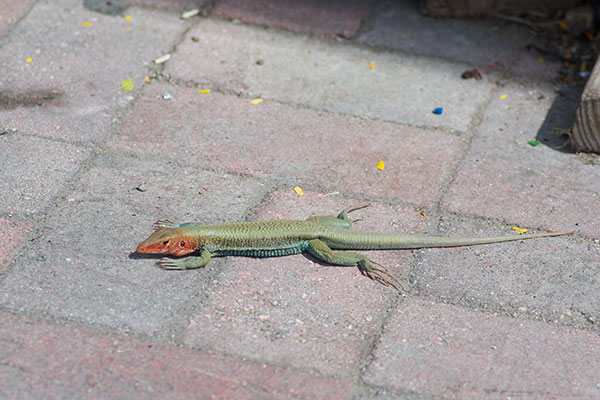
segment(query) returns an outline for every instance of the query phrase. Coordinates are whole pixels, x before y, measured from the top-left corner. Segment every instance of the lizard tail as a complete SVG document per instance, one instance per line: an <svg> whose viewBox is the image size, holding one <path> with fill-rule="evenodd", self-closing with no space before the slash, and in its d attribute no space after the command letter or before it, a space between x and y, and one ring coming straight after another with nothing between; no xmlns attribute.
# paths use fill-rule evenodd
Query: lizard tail
<svg viewBox="0 0 600 400"><path fill-rule="evenodd" d="M522 235L518 235L491 237L448 237L417 235L408 235L348 231L336 233L327 238L322 239L333 249L360 249L365 250L388 249L411 249L441 247L454 247L487 244L531 239L536 238L559 236L572 234L572 232L537 233Z"/></svg>

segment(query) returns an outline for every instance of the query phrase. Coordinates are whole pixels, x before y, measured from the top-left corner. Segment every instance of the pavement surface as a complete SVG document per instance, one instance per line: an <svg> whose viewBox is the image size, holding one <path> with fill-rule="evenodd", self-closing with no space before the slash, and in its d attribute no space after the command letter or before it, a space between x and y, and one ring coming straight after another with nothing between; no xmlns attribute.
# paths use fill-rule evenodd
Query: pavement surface
<svg viewBox="0 0 600 400"><path fill-rule="evenodd" d="M436 20L421 16L414 1L366 1L130 0L3 0L0 27L0 398L118 398L529 399L600 398L600 169L596 158L574 153L553 134L571 125L579 88L566 86L557 79L560 64L526 50L526 44L544 42L523 27L498 21ZM407 291L398 293L362 277L356 268L326 266L305 255L266 259L220 257L201 270L167 272L154 266L157 257L133 253L157 219L211 223L334 215L344 207L370 202L353 229L451 236L518 234L513 227L538 231L575 231L569 236L454 249L364 252L399 277ZM461 73L476 67L484 79L461 79ZM200 7L199 15L182 20L181 12ZM158 65L153 60L168 54L170 59Z"/></svg>

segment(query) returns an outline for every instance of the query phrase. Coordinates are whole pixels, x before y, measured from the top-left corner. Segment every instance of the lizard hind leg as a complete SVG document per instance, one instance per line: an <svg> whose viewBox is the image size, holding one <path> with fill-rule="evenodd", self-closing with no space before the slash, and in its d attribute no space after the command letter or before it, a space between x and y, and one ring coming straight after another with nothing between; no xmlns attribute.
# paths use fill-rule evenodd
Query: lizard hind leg
<svg viewBox="0 0 600 400"><path fill-rule="evenodd" d="M373 280L385 285L393 288L399 291L403 288L399 281L382 266L369 260L366 256L355 252L347 251L341 251L335 252L331 249L322 241L318 239L312 239L305 250L320 260L333 265L343 265L347 266L354 265L358 266L362 274ZM379 266L381 268L376 268L374 264Z"/></svg>
<svg viewBox="0 0 600 400"><path fill-rule="evenodd" d="M361 220L360 218L352 220L349 219L347 214L355 210L367 207L370 205L368 204L362 204L364 205L354 206L344 209L337 217L329 216L312 216L308 218L307 217L307 221L313 221L326 226L331 227L345 229L349 229L354 222Z"/></svg>
<svg viewBox="0 0 600 400"><path fill-rule="evenodd" d="M350 225L355 222L362 220L362 218L358 218L351 221L348 217L348 213L352 212L359 209L365 208L370 206L370 204L366 203L365 204L354 206L349 207L343 210L338 214L337 218L342 220L346 222Z"/></svg>

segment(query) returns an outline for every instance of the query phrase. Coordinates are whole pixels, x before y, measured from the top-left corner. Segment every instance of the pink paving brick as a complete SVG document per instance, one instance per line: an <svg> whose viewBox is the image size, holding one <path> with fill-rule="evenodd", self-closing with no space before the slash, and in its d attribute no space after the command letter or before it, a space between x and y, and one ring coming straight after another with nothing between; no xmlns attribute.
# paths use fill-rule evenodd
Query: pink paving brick
<svg viewBox="0 0 600 400"><path fill-rule="evenodd" d="M275 399L300 398L331 399L345 398L349 395L350 383L337 379L317 376L280 367L244 361L238 359L177 346L160 344L137 339L104 334L87 329L53 325L0 312L0 353L2 357L0 372L3 383L0 387L0 398L160 398L181 399L198 398Z"/></svg>
<svg viewBox="0 0 600 400"><path fill-rule="evenodd" d="M369 338L376 333L388 302L398 292L363 277L355 267L328 266L303 255L276 258L254 259L240 257L215 260L222 273L203 294L207 298L192 316L183 340L187 345L221 351L231 354L302 368L314 369L325 374L349 374L356 366L370 342ZM306 191L304 197L299 197L290 189L286 191L278 191L272 194L253 220L284 219L303 219L310 215L336 215L341 209L360 201L335 196L326 197ZM352 216L365 218L352 229L370 231L400 231L407 232L422 230L428 219L409 209L374 204L369 208L354 212ZM386 267L404 282L410 262L410 251L360 252Z"/></svg>
<svg viewBox="0 0 600 400"><path fill-rule="evenodd" d="M21 241L33 230L34 226L25 222L13 219L0 218L0 272L3 268L5 263L9 258L13 250L19 246Z"/></svg>
<svg viewBox="0 0 600 400"><path fill-rule="evenodd" d="M363 120L354 117L294 107L268 101L253 106L248 99L214 93L200 95L197 89L178 88L156 83L150 87L132 109L123 127L123 131L109 146L143 154L158 154L193 165L215 168L263 177L289 179L347 193L359 193L365 196L377 196L410 202L423 206L431 206L461 149L461 138L436 131L434 139L431 132L376 120ZM160 95L165 92L171 93L175 98L166 102ZM385 161L385 170L377 170L378 161Z"/></svg>
<svg viewBox="0 0 600 400"><path fill-rule="evenodd" d="M600 396L598 373L600 369L600 338L595 331L581 330L535 321L490 315L453 306L413 300L403 302L387 323L382 338L375 351L373 361L363 377L367 383L383 387L414 391L420 394L448 398L473 399L540 398L551 399L578 398L592 399Z"/></svg>
<svg viewBox="0 0 600 400"><path fill-rule="evenodd" d="M2 10L0 14L0 39L22 16L28 11L32 4L34 0L3 0L2 5Z"/></svg>
<svg viewBox="0 0 600 400"><path fill-rule="evenodd" d="M347 37L353 36L367 17L371 8L371 2L367 0L351 0L347 1L337 0L323 2L316 0L301 1L287 0L272 1L266 0L216 0L213 15L221 16L226 18L237 19L247 23L269 26L275 28L281 28L297 32L310 33L321 35L331 35L340 34Z"/></svg>

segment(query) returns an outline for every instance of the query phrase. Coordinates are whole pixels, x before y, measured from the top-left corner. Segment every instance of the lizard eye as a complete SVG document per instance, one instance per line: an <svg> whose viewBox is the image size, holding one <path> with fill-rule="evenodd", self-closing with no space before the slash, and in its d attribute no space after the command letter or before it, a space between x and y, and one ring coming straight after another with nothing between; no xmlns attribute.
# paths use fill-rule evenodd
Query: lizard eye
<svg viewBox="0 0 600 400"><path fill-rule="evenodd" d="M168 239L167 241L163 241L162 244L163 246L167 246L169 243Z"/></svg>
<svg viewBox="0 0 600 400"><path fill-rule="evenodd" d="M180 242L180 247L185 247L185 242L183 241Z"/></svg>

